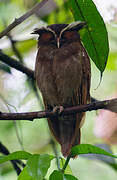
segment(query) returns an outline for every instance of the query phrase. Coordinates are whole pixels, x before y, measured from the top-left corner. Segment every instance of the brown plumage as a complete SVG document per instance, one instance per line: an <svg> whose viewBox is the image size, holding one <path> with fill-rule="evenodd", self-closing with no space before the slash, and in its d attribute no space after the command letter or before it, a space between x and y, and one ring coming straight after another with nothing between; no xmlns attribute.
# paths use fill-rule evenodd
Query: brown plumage
<svg viewBox="0 0 117 180"><path fill-rule="evenodd" d="M39 88L42 94L45 106L45 109L52 110L55 106L59 106L68 107L82 104L86 104L90 97L89 91L90 89L90 63L89 58L81 42L79 33L77 31L81 29L85 24L84 22L76 22L71 24L56 24L41 28L34 31L35 34L39 34L38 51L36 60L35 73L36 81ZM80 129L85 113L77 113L77 114L61 117L56 118L52 117L53 118L48 118L48 122L50 129L52 133L56 139L60 144L62 153L65 157L69 155L72 146L76 145L80 143Z"/></svg>

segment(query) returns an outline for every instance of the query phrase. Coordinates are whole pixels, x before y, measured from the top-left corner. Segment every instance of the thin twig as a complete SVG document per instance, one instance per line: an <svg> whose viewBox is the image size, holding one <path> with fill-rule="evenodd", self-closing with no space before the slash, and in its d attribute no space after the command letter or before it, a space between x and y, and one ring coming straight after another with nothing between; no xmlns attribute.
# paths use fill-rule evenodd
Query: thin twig
<svg viewBox="0 0 117 180"><path fill-rule="evenodd" d="M0 116L0 120L28 120L33 121L33 119L45 118L55 116L53 117L59 116L63 116L72 114L76 114L77 113L89 111L101 109L105 109L116 112L117 114L116 110L117 112L117 98L115 99L107 100L103 101L99 101L93 102L92 103L78 106L69 107L64 109L64 111L60 114L55 113L57 112L49 111L42 111L32 112L16 113L2 113L1 111Z"/></svg>
<svg viewBox="0 0 117 180"><path fill-rule="evenodd" d="M35 79L34 78L34 72L30 69L25 66L21 63L16 60L15 59L8 56L2 52L0 50L0 61L1 61L14 68L17 70L18 70L28 75L28 77Z"/></svg>
<svg viewBox="0 0 117 180"><path fill-rule="evenodd" d="M4 30L0 33L0 38L1 38L6 35L14 28L18 25L20 24L35 13L39 11L39 9L43 7L47 2L49 0L43 0L39 3L38 3L30 10L23 15L21 17L14 20L13 23L12 23Z"/></svg>

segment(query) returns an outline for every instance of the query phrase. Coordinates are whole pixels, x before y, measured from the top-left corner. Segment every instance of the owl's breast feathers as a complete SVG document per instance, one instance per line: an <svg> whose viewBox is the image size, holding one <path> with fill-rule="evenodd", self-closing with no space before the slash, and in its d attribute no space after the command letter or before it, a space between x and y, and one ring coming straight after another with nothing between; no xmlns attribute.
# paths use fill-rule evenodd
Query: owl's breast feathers
<svg viewBox="0 0 117 180"><path fill-rule="evenodd" d="M35 72L37 84L42 93L43 98L46 109L52 109L55 105L70 106L84 104L86 104L90 97L89 91L90 87L90 65L89 58L84 48L80 42L74 42L59 49L52 47L40 47L38 53L36 61L36 70ZM82 119L83 119L84 113L78 113L78 114L56 118L47 119L49 126L57 141L61 144L62 152L64 156L68 156L70 152L71 147L80 143L80 127Z"/></svg>

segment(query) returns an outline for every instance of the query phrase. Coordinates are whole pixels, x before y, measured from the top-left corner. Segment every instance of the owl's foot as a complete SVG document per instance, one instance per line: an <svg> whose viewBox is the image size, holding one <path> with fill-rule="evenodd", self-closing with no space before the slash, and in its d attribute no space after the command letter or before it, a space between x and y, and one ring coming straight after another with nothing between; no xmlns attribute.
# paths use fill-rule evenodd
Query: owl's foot
<svg viewBox="0 0 117 180"><path fill-rule="evenodd" d="M56 113L61 114L63 112L64 108L63 106L56 106L53 108L53 112Z"/></svg>

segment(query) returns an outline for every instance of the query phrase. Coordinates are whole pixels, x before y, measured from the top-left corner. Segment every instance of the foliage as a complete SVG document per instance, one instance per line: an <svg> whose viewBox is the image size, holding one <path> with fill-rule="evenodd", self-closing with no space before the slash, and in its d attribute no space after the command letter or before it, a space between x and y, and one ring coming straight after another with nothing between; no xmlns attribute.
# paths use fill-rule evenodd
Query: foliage
<svg viewBox="0 0 117 180"><path fill-rule="evenodd" d="M66 1L60 0L58 1L56 0L57 8L53 11L45 16L41 16L41 20L43 24L48 23L48 24L59 23L69 23L73 21L73 17L77 22L77 20L84 21L88 24L85 29L80 31L81 38L86 49L89 55L102 74L105 69L109 52L109 48L107 32L105 24L95 5L92 0L70 0ZM48 172L52 165L54 159L58 158L52 155L46 154L33 154L23 151L17 151L5 156L0 156L0 164L8 161L15 160L25 160L26 164L22 171L18 177L18 180L43 180L49 177L49 180L78 180L78 178L73 175L71 170L69 164L70 159L75 156L79 156L82 154L91 154L92 156L95 154L99 154L101 160L103 154L104 156L105 160L107 156L113 158L117 158L116 156L98 147L88 144L82 144L72 148L70 156L66 160L59 158L60 162L60 167L58 167L58 170L54 168L54 170L48 176ZM1 32L7 24L11 23L13 18L23 14L23 12L27 10L28 5L25 7L21 1L15 0L6 0L5 3L0 1L0 16L1 14L0 28ZM36 43L32 41L32 37L28 36L26 39L25 35L32 31L32 27L34 24L39 25L38 20L34 17L32 21L30 18L31 24L25 22L19 27L11 33L13 39L22 33L22 37L20 41L16 40L16 46L21 53L24 58L25 54L34 48ZM110 59L112 59L113 63L108 64L107 69L116 69L115 65L116 63L116 58L117 52L112 52L109 56ZM31 88L30 84L27 78L26 82L29 88L27 95L25 95L24 99L26 102L29 98L29 94L31 94L35 87ZM0 69L7 73L11 74L11 68L3 64L0 64ZM15 54L16 55L11 47L6 45L4 52L11 56ZM117 164L115 163L110 164L108 161L105 161L106 164L111 166L114 170L117 170ZM15 7L17 8L16 12L14 12ZM19 102L20 106L23 102ZM23 63L27 63L25 60Z"/></svg>
<svg viewBox="0 0 117 180"><path fill-rule="evenodd" d="M27 160L26 166L24 168L20 174L18 178L18 180L24 180L26 177L27 179L28 180L43 180L45 177L49 168L50 168L50 164L51 162L55 157L51 155L45 154L39 155L41 154L31 154L27 152L23 151L18 151L20 152L14 152L6 156L0 156L0 164L10 160L18 160L22 159ZM62 168L58 170L54 170L51 174L49 178L49 180L78 180L77 178L70 174L66 174L66 168L68 165L70 158L77 156L75 155L86 154L96 154L108 156L115 158L117 158L117 156L114 155L98 147L88 144L82 144L80 145L74 146L71 151L71 152L70 156L66 159L65 163L64 163Z"/></svg>
<svg viewBox="0 0 117 180"><path fill-rule="evenodd" d="M72 12L75 19L75 20L79 20L84 21L87 23L87 27L85 28L85 32L82 32L81 35L82 40L85 47L89 55L96 65L99 70L100 70L102 74L104 70L105 69L108 57L109 49L108 37L106 28L103 20L101 16L96 8L95 4L90 0L85 1L83 0L69 0L69 7L71 7Z"/></svg>

